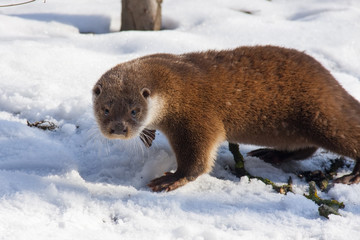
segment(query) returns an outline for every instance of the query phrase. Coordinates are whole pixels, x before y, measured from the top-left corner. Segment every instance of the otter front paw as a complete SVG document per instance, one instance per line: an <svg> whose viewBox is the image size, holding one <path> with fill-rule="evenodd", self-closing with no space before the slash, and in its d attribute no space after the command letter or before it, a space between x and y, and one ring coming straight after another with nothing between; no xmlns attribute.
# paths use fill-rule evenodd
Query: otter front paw
<svg viewBox="0 0 360 240"><path fill-rule="evenodd" d="M181 177L176 174L177 173L166 172L165 175L158 178L152 180L147 186L151 188L153 192L159 192L164 191L166 192L171 191L180 187L184 185L190 181L185 177Z"/></svg>
<svg viewBox="0 0 360 240"><path fill-rule="evenodd" d="M341 177L334 180L333 182L336 183L349 184L347 185L360 183L360 173L355 173L357 174L351 174L345 175Z"/></svg>

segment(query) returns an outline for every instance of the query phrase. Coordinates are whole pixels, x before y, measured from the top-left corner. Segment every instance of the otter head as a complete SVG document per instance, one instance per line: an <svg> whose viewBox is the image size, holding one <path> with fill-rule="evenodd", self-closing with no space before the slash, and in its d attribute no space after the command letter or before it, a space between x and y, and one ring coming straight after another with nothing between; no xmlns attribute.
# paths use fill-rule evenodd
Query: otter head
<svg viewBox="0 0 360 240"><path fill-rule="evenodd" d="M125 81L121 75L117 74L113 74L111 69L109 72L103 75L93 88L93 104L95 116L100 129L104 136L111 139L128 139L138 135L145 128L148 117L148 106L150 99L151 92L148 88L139 86L133 81Z"/></svg>

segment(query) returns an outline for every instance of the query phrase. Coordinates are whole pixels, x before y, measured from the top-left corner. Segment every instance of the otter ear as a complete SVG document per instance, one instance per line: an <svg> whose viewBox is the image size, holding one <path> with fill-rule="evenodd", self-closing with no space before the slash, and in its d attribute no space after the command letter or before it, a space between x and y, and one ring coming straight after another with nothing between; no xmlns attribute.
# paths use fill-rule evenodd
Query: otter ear
<svg viewBox="0 0 360 240"><path fill-rule="evenodd" d="M97 97L101 94L102 90L102 88L100 84L97 84L93 89L93 93L95 97Z"/></svg>
<svg viewBox="0 0 360 240"><path fill-rule="evenodd" d="M146 99L150 96L151 91L147 88L143 88L141 91L142 96Z"/></svg>

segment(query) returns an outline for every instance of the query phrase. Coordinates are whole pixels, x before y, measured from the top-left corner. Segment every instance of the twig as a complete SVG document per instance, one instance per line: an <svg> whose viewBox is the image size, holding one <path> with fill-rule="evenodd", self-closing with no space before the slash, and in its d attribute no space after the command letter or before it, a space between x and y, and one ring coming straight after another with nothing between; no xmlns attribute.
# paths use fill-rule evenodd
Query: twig
<svg viewBox="0 0 360 240"><path fill-rule="evenodd" d="M333 200L321 199L317 194L316 186L314 181L310 181L312 182L309 182L309 194L304 194L305 197L313 201L318 205L321 206L318 208L319 214L319 215L328 218L330 214L340 215L341 214L337 211L340 209L344 208L345 206L343 202L339 202L335 200Z"/></svg>
<svg viewBox="0 0 360 240"><path fill-rule="evenodd" d="M271 185L274 190L279 193L283 194L287 194L287 192L293 192L292 185L292 180L290 176L287 184L281 186L277 185L268 179L260 177L253 176L246 171L244 165L244 160L239 150L239 145L234 143L229 143L229 149L234 157L235 163L235 174L240 178L243 176L247 176L251 179L257 179L261 181L267 185ZM345 207L344 203L333 200L329 200L320 198L317 194L316 186L315 181L309 181L309 194L304 194L305 197L315 202L319 207L318 209L319 215L328 218L330 214L340 215L338 210ZM333 161L332 160L332 164L330 168L327 172L328 175L333 175L333 172L336 172L336 170L344 165L342 159L337 159ZM318 174L314 174L315 176L320 175Z"/></svg>
<svg viewBox="0 0 360 240"><path fill-rule="evenodd" d="M29 0L29 1L18 3L4 5L0 5L0 7L9 7L21 5L27 4L33 2L37 0Z"/></svg>
<svg viewBox="0 0 360 240"><path fill-rule="evenodd" d="M281 185L282 186L277 185L273 182L268 179L256 176L253 176L246 171L245 168L244 163L244 159L239 150L239 145L235 143L229 143L229 149L232 154L233 154L235 162L235 175L240 178L243 176L247 176L250 179L257 179L261 181L265 184L267 185L271 185L274 190L279 193L283 194L287 194L287 192L293 192L292 185L292 181L291 177L289 178L288 183L289 184Z"/></svg>
<svg viewBox="0 0 360 240"><path fill-rule="evenodd" d="M229 149L232 154L233 154L235 162L236 163L235 167L236 177L237 175L240 179L243 176L249 176L250 174L245 170L244 163L244 159L242 155L239 150L239 145L235 143L229 143Z"/></svg>
<svg viewBox="0 0 360 240"><path fill-rule="evenodd" d="M35 127L43 130L48 130L52 131L56 129L57 128L58 128L55 123L43 120L44 121L40 121L32 123L31 124L28 120L27 122L27 126L31 127Z"/></svg>
<svg viewBox="0 0 360 240"><path fill-rule="evenodd" d="M302 178L305 177L306 182L314 181L321 191L325 191L329 190L329 183L334 177L336 175L339 168L343 168L345 165L345 157L341 157L330 161L331 161L331 165L329 169L325 169L325 171L318 170L312 171L305 171L298 173L298 177Z"/></svg>

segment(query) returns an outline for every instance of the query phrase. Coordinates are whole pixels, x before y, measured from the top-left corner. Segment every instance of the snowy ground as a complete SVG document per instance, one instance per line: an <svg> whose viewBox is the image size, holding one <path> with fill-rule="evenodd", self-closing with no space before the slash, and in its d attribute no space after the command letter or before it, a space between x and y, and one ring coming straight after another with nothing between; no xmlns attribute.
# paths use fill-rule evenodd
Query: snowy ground
<svg viewBox="0 0 360 240"><path fill-rule="evenodd" d="M47 0L10 8L0 8L0 239L215 239L360 239L360 184L351 186L337 185L327 193L320 193L324 198L333 198L345 202L346 208L340 211L342 216L331 215L329 220L318 216L316 204L301 195L307 191L307 183L296 176L294 171L323 169L334 155L320 151L310 160L292 163L279 169L254 158L246 157L246 167L252 174L268 178L278 183L285 183L289 176L293 177L296 194L280 195L258 180L239 179L233 176L228 169L233 167L233 161L225 143L220 149L213 173L201 176L198 180L170 193L152 193L146 186L149 180L177 167L174 156L164 136L158 134L153 147L145 149L138 139L128 142L104 140L96 127L91 106L91 89L102 73L118 63L148 54L161 52L178 53L209 49L225 49L244 45L271 44L299 49L313 56L323 64L353 96L360 100L360 2L356 0L181 0L163 0L163 30L158 32L116 32L120 27L120 0L114 0ZM26 121L51 120L60 127L54 132L44 131L26 126ZM241 145L244 154L255 147ZM2 0L0 5L21 1ZM343 169L343 174L351 169Z"/></svg>

